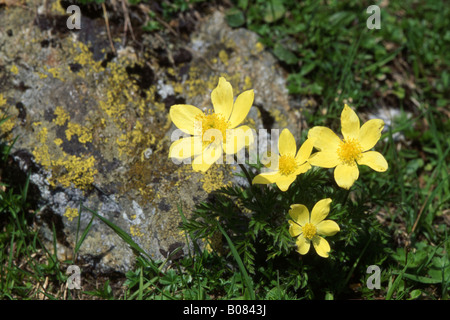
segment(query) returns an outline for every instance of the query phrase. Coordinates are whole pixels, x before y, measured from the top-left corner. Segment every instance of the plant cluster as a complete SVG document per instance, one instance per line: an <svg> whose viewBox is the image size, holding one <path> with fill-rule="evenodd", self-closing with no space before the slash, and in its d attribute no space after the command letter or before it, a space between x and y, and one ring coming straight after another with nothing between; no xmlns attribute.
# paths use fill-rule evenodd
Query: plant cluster
<svg viewBox="0 0 450 320"><path fill-rule="evenodd" d="M233 257L246 282L249 295L253 287L249 273L259 285L270 285L270 279L275 279L273 272L283 279L281 286L288 292L296 292L308 284L309 274L324 268L339 268L341 274L326 277L316 274L312 277L314 282L321 278L325 283L319 287L328 289L328 293L337 293L344 289L346 277L344 273L347 255L354 257L355 253L361 253L361 237L365 238L368 246L374 238L383 239L383 231L378 225L373 211L362 205L370 201L370 195L361 193L365 200L355 207L349 198L350 190L360 174L358 166L364 165L381 172L386 171L388 166L384 157L377 151L370 151L380 138L384 124L382 120L372 119L361 126L356 114L347 104L341 113L342 140L327 127L317 126L310 129L306 140L298 149L295 138L288 129L284 129L279 136L277 157L271 157L272 161L263 165L260 160L256 165L238 163L249 186L236 185L224 188L213 194L209 202L200 204L192 217L185 221L183 228L195 243L200 239L206 239L215 253L224 257ZM234 128L244 120L253 102L253 90L245 91L234 100L231 84L222 77L211 95L213 110L206 114L196 107L187 105L173 105L170 111L171 118L178 128L191 136L176 140L170 148L169 157L177 160L194 158L192 164L193 170L205 172L225 154L235 154L256 138L248 138L249 127L235 132ZM294 245L299 255L306 255L312 246L320 257L328 258L331 250L331 262L323 262L311 257L301 257L292 254ZM334 168L335 184L331 182L326 172L318 168ZM331 248L328 239L336 240L339 249ZM208 130L214 130L217 134L212 140ZM237 132L242 135L241 141L229 138L237 136ZM218 242L210 239L217 239L218 234L224 237ZM266 167L270 168L265 172L261 172Z"/></svg>

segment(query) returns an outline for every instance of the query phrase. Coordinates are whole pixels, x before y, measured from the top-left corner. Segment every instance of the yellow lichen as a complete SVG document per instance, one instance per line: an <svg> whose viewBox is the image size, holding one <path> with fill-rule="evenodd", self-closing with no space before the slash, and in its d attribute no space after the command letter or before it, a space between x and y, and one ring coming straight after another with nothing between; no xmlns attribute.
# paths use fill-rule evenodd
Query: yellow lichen
<svg viewBox="0 0 450 320"><path fill-rule="evenodd" d="M35 147L32 152L33 155L36 162L40 164L44 167L48 169L51 167L51 163L52 163L51 157L49 153L48 146L46 145L40 145L42 146Z"/></svg>
<svg viewBox="0 0 450 320"><path fill-rule="evenodd" d="M143 234L138 226L130 226L130 234L133 236L141 237L145 234Z"/></svg>
<svg viewBox="0 0 450 320"><path fill-rule="evenodd" d="M255 49L255 53L257 54L264 50L264 46L261 42L257 42L254 49Z"/></svg>
<svg viewBox="0 0 450 320"><path fill-rule="evenodd" d="M126 147L127 143L127 135L125 134L121 134L121 136L116 139L116 142L119 147L119 150L121 150Z"/></svg>
<svg viewBox="0 0 450 320"><path fill-rule="evenodd" d="M65 15L66 13L65 9L62 6L60 1L56 1L52 3L51 7L51 11L52 11L60 15Z"/></svg>
<svg viewBox="0 0 450 320"><path fill-rule="evenodd" d="M167 74L174 76L176 75L174 74L176 74L174 69L172 68L167 68Z"/></svg>
<svg viewBox="0 0 450 320"><path fill-rule="evenodd" d="M138 149L140 154L142 154L148 146L154 144L156 140L155 136L149 132L148 134L144 133L144 127L138 119L133 129L125 134L121 134L116 140L120 156L126 154L130 156L134 156L138 154Z"/></svg>
<svg viewBox="0 0 450 320"><path fill-rule="evenodd" d="M192 175L194 171L192 170L192 166L184 165L183 166L179 166L179 167L177 171L178 179L177 178L174 186L177 187L179 187L183 182L184 181L189 181L192 177Z"/></svg>
<svg viewBox="0 0 450 320"><path fill-rule="evenodd" d="M253 88L253 84L251 78L249 76L245 76L244 83L243 91L248 90Z"/></svg>
<svg viewBox="0 0 450 320"><path fill-rule="evenodd" d="M225 50L221 50L219 53L219 57L222 62L225 66L228 66L229 59L228 55Z"/></svg>
<svg viewBox="0 0 450 320"><path fill-rule="evenodd" d="M55 138L53 142L58 146L59 146L63 143L62 139L58 138Z"/></svg>
<svg viewBox="0 0 450 320"><path fill-rule="evenodd" d="M230 186L232 182L225 183L224 180L224 175L223 171L219 170L217 166L214 166L212 169L203 174L203 176L200 181L203 183L202 187L207 193L211 193L211 192L219 189L226 186Z"/></svg>
<svg viewBox="0 0 450 320"><path fill-rule="evenodd" d="M2 134L7 134L11 132L15 126L15 122L12 118L8 118L8 119L4 121L1 125L1 130L0 130ZM0 119L2 119L6 116L5 115L0 113Z"/></svg>
<svg viewBox="0 0 450 320"><path fill-rule="evenodd" d="M87 46L81 44L74 46L76 56L75 61L80 64L87 67L83 68L94 74L102 73L102 78L95 81L103 88L107 91L100 91L102 95L98 102L99 112L98 126L104 130L112 130L120 135L114 135L112 139L108 139L106 134L99 138L104 145L109 141L114 141L116 145L110 146L117 150L118 156L140 156L144 150L156 141L154 134L152 134L153 127L144 126L142 120L134 120L136 117L140 119L147 119L156 113L165 111L165 103L155 101L156 86L143 89L135 81L131 79L126 68L130 61L126 55L117 58L117 60L109 62L106 68L101 67L101 65L94 61L92 54ZM90 140L90 136L85 136L80 139L81 142ZM67 138L70 139L72 133L68 127ZM79 128L72 124L72 130L78 130ZM81 75L78 73L79 76L86 76L86 74Z"/></svg>
<svg viewBox="0 0 450 320"><path fill-rule="evenodd" d="M9 134L15 126L15 123L16 117L15 117L8 115L8 106L6 105L7 101L3 96L3 94L0 94L0 109L1 107L0 114L0 119L2 122L0 126L0 132L2 135L6 135L6 138L9 139Z"/></svg>
<svg viewBox="0 0 450 320"><path fill-rule="evenodd" d="M94 176L99 172L95 168L95 159L93 156L87 157L79 157L63 153L63 157L56 160L52 160L52 172L60 172L59 175L50 179L50 183L52 186L61 185L64 187L74 186L80 189L85 189L91 185L94 181Z"/></svg>
<svg viewBox="0 0 450 320"><path fill-rule="evenodd" d="M76 63L80 64L80 65L89 67L89 70L95 74L97 74L103 71L104 71L104 69L101 65L102 61L96 61L93 57L93 53L92 53L87 45L81 42L75 42L74 45L73 49L75 50L77 55L75 56L74 61ZM83 70L81 69L77 74L81 74L85 75Z"/></svg>
<svg viewBox="0 0 450 320"><path fill-rule="evenodd" d="M58 79L62 81L64 81L64 79L62 78L60 70L57 68L50 68L44 67L47 71L48 72L52 75L53 78Z"/></svg>
<svg viewBox="0 0 450 320"><path fill-rule="evenodd" d="M184 84L186 90L184 90L187 94L188 98L193 98L198 96L202 96L206 95L217 86L219 75L213 75L206 81L202 79L202 75L203 71L197 67L191 67L189 71L189 75L187 79Z"/></svg>
<svg viewBox="0 0 450 320"><path fill-rule="evenodd" d="M270 113L271 115L281 128L282 127L287 127L288 123L288 121L287 117L283 114L282 114L280 110L274 109L276 110L271 110Z"/></svg>
<svg viewBox="0 0 450 320"><path fill-rule="evenodd" d="M51 154L47 143L48 137L48 129L45 127L41 127L37 134L38 144L32 151L35 161L41 165L47 170L51 171L52 175L49 179L50 186L55 186L60 185L64 187L69 187L74 186L80 189L87 189L94 181L94 176L99 172L95 168L95 158L92 156L89 157L85 156L79 157L74 155L70 155L60 150L58 154ZM42 126L40 122L32 124L37 127ZM56 145L59 141L56 139L54 141Z"/></svg>
<svg viewBox="0 0 450 320"><path fill-rule="evenodd" d="M70 221L71 221L75 218L79 216L79 212L78 209L68 207L65 212L64 215Z"/></svg>
<svg viewBox="0 0 450 320"><path fill-rule="evenodd" d="M181 94L183 91L183 85L179 83L175 83L173 87L174 88L174 92L177 94Z"/></svg>
<svg viewBox="0 0 450 320"><path fill-rule="evenodd" d="M131 132L131 142L134 144L138 144L142 142L145 137L144 136L142 132L143 127L141 123L137 120L134 128Z"/></svg>
<svg viewBox="0 0 450 320"><path fill-rule="evenodd" d="M41 128L41 129L38 134L38 139L41 144L42 144L46 143L48 134L48 129L45 127Z"/></svg>
<svg viewBox="0 0 450 320"><path fill-rule="evenodd" d="M12 74L17 75L19 72L18 67L16 65L12 65L11 70L10 68L11 73L14 73Z"/></svg>
<svg viewBox="0 0 450 320"><path fill-rule="evenodd" d="M211 91L217 86L218 81L220 77L225 77L227 81L231 83L233 87L241 87L242 76L240 73L228 74L227 73L213 74L205 80L204 71L197 67L191 67L189 71L189 75L187 79L183 84L184 88L182 91L185 92L188 98L194 98L200 96L208 96ZM236 95L240 92L234 92Z"/></svg>
<svg viewBox="0 0 450 320"><path fill-rule="evenodd" d="M5 105L7 101L6 98L3 97L3 94L0 94L0 107L4 106Z"/></svg>
<svg viewBox="0 0 450 320"><path fill-rule="evenodd" d="M78 140L79 142L84 144L88 142L92 142L92 134L90 130L86 127L80 125L76 123L69 122L67 130L65 131L67 140L69 141L71 140L73 135L77 135L78 136Z"/></svg>
<svg viewBox="0 0 450 320"><path fill-rule="evenodd" d="M65 125L66 121L70 120L70 116L69 115L61 106L57 106L55 109L54 113L56 116L56 118L52 120L56 125L61 126Z"/></svg>
<svg viewBox="0 0 450 320"><path fill-rule="evenodd" d="M129 103L137 100L135 96L133 96L129 93L130 87L135 87L130 82L127 74L125 68L115 64L110 65L111 74L108 78L108 88L113 88L106 93L106 100L99 101L99 106L109 117L113 119L116 124L121 125L125 120L125 114ZM137 92L137 88L135 88Z"/></svg>
<svg viewBox="0 0 450 320"><path fill-rule="evenodd" d="M159 173L153 171L153 167L149 165L149 163L145 161L136 161L132 163L127 173L127 177L129 177L123 186L123 190L128 190L132 188L138 191L144 201L147 202L154 200L155 194L155 190L149 186L151 182L155 177Z"/></svg>

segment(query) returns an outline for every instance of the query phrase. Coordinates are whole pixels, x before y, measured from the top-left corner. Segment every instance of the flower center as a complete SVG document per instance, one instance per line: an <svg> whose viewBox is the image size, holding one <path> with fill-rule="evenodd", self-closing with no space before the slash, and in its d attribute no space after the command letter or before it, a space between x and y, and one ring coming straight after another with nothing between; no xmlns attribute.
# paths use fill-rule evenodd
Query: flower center
<svg viewBox="0 0 450 320"><path fill-rule="evenodd" d="M297 168L297 164L293 155L281 155L279 158L278 168L279 172L283 175L289 175L293 173Z"/></svg>
<svg viewBox="0 0 450 320"><path fill-rule="evenodd" d="M221 114L213 113L205 113L207 114L198 115L196 118L197 122L196 125L196 129L201 130L202 139L203 143L207 145L211 143L218 143L226 142L226 131L229 126L229 124Z"/></svg>
<svg viewBox="0 0 450 320"><path fill-rule="evenodd" d="M307 223L302 227L302 231L304 235L304 237L310 240L316 235L316 227L311 223Z"/></svg>
<svg viewBox="0 0 450 320"><path fill-rule="evenodd" d="M361 159L362 149L358 140L356 139L348 139L350 140L345 140L341 141L337 150L337 153L339 157L342 162L348 165L354 165L356 160Z"/></svg>

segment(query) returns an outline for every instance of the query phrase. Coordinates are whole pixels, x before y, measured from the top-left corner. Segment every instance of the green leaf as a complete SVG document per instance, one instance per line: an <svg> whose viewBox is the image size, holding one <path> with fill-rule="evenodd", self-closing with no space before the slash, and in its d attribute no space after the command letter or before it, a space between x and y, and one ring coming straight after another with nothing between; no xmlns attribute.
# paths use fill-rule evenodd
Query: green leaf
<svg viewBox="0 0 450 320"><path fill-rule="evenodd" d="M434 257L432 260L432 264L437 268L441 269L446 268L450 268L450 264L449 263L448 258L444 257Z"/></svg>
<svg viewBox="0 0 450 320"><path fill-rule="evenodd" d="M238 7L242 9L242 10L246 10L248 6L248 0L238 0Z"/></svg>
<svg viewBox="0 0 450 320"><path fill-rule="evenodd" d="M244 25L245 23L245 16L243 12L237 8L233 7L226 12L226 14L225 18L227 22L230 27L240 27Z"/></svg>
<svg viewBox="0 0 450 320"><path fill-rule="evenodd" d="M429 278L424 276L420 276L407 273L403 273L402 277L407 279L411 280L425 284L437 284L442 282L442 276L440 279L434 278Z"/></svg>
<svg viewBox="0 0 450 320"><path fill-rule="evenodd" d="M276 57L280 60L288 64L294 64L298 62L298 59L296 55L291 51L287 49L283 46L281 44L277 43L278 44L275 44L273 52Z"/></svg>
<svg viewBox="0 0 450 320"><path fill-rule="evenodd" d="M391 300L392 297L395 291L400 289L401 281L405 272L408 267L408 265L407 263L403 269L404 270L399 271L395 270L391 273L400 275L394 280L395 281L389 283L388 290L386 294L386 300Z"/></svg>
<svg viewBox="0 0 450 320"><path fill-rule="evenodd" d="M422 291L418 289L411 291L410 296L410 300L412 300L416 299L420 297L422 293Z"/></svg>
<svg viewBox="0 0 450 320"><path fill-rule="evenodd" d="M316 66L316 63L314 62L309 62L301 67L300 74L302 76L304 76L311 72Z"/></svg>
<svg viewBox="0 0 450 320"><path fill-rule="evenodd" d="M432 279L439 280L441 282L442 282L444 274L442 268L441 270L433 269L429 269L427 273ZM448 275L447 276L448 278Z"/></svg>
<svg viewBox="0 0 450 320"><path fill-rule="evenodd" d="M266 23L271 23L276 21L283 17L286 11L282 0L269 0L263 14L263 18Z"/></svg>
<svg viewBox="0 0 450 320"><path fill-rule="evenodd" d="M419 158L409 161L405 169L405 173L408 175L415 173L421 168L424 166L424 162L423 159Z"/></svg>
<svg viewBox="0 0 450 320"><path fill-rule="evenodd" d="M354 13L345 11L341 11L334 14L330 16L328 20L329 20L330 25L334 27L339 26L344 26L348 24L357 17Z"/></svg>

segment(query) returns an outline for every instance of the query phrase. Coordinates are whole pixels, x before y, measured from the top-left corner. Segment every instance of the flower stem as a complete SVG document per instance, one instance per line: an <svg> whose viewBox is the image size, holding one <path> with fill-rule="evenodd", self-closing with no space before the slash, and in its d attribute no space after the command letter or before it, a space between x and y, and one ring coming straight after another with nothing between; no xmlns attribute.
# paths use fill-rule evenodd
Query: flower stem
<svg viewBox="0 0 450 320"><path fill-rule="evenodd" d="M241 169L245 175L250 185L251 187L252 185L252 181L251 177L249 173L243 164L239 164L239 165Z"/></svg>
<svg viewBox="0 0 450 320"><path fill-rule="evenodd" d="M342 202L342 203L343 208L346 204L349 197L350 191L350 189L346 190L343 201Z"/></svg>
<svg viewBox="0 0 450 320"><path fill-rule="evenodd" d="M240 167L242 171L246 177L249 183L250 187L252 186L252 179L248 171L245 166L241 163L239 163L236 155L234 155L234 158L236 162Z"/></svg>

